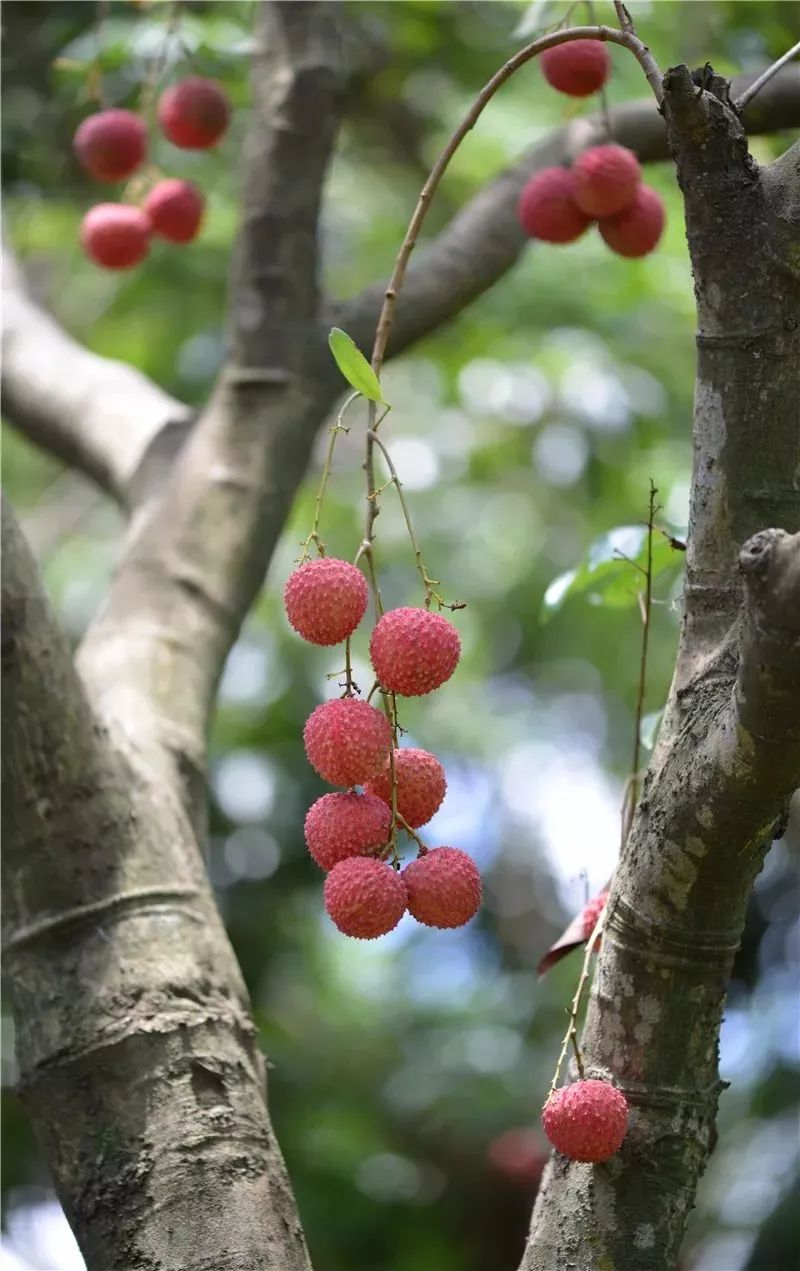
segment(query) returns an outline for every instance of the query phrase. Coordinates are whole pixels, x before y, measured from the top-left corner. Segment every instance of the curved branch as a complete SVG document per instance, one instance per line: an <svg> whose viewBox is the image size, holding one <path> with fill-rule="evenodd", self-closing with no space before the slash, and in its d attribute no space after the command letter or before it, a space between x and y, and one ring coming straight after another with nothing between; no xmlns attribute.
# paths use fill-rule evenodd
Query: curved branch
<svg viewBox="0 0 800 1271"><path fill-rule="evenodd" d="M91 708L44 594L36 565L4 502L2 532L3 665L2 830L4 968L15 1010L20 1091L55 1178L57 1190L90 1268L127 1271L135 1265L199 1271L210 1266L236 1271L308 1271L308 1261L286 1174L266 1111L263 1063L238 967L215 906L193 831L161 770L106 732Z"/></svg>
<svg viewBox="0 0 800 1271"><path fill-rule="evenodd" d="M191 414L188 407L169 396L133 367L94 354L73 340L30 296L20 267L7 246L3 252L2 289L3 320L2 381L4 418L32 442L82 472L124 506L132 504L134 480L156 438L165 431L183 434Z"/></svg>
<svg viewBox="0 0 800 1271"><path fill-rule="evenodd" d="M534 171L569 161L581 150L606 138L603 116L598 115L568 124L534 147L471 200L433 241L419 251L407 270L402 303L396 307L388 355L395 356L448 321L494 285L515 264L529 242L517 222L516 207L522 187ZM669 159L665 124L654 101L646 99L616 106L610 113L614 140L635 151L643 163ZM743 123L753 135L800 126L800 65L784 68L745 111ZM331 323L343 327L362 348L370 346L384 297L385 283L373 283L352 299L331 307ZM756 77L748 76L733 80L734 88L742 89Z"/></svg>

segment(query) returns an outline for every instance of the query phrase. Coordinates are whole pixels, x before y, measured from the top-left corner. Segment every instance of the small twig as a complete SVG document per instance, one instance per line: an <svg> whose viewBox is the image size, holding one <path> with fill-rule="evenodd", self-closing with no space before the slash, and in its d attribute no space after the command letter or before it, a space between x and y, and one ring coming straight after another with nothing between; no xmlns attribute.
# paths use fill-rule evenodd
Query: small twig
<svg viewBox="0 0 800 1271"><path fill-rule="evenodd" d="M624 3L619 0L614 0L614 6L620 25L621 31L635 34L634 25L631 16Z"/></svg>
<svg viewBox="0 0 800 1271"><path fill-rule="evenodd" d="M601 113L606 134L609 141L612 139L613 133L606 80L604 81L600 88L599 92L601 104ZM587 10L590 22L594 24L596 21L596 15L593 0L585 0Z"/></svg>
<svg viewBox="0 0 800 1271"><path fill-rule="evenodd" d="M739 114L744 108L779 71L790 60L800 53L800 42L798 42L769 67L747 88L736 98L733 104L734 108Z"/></svg>
<svg viewBox="0 0 800 1271"><path fill-rule="evenodd" d="M642 635L634 727L633 753L629 781L628 795L623 814L621 840L622 846L626 842L638 799L641 744L641 726L643 715L646 687L647 665L652 606L653 560L653 540L655 515L661 510L656 501L657 490L651 478L649 494L649 512L647 526L647 552L645 574L645 587L643 599L640 592L640 609L642 620Z"/></svg>
<svg viewBox="0 0 800 1271"><path fill-rule="evenodd" d="M340 432L349 432L349 428L342 423L344 416L349 407L362 395L358 392L354 392L347 398L338 415L336 423L329 428L329 443L319 485L315 499L315 508L311 531L302 544L303 549L300 564L309 558L308 547L311 542L315 542L320 556L325 556L325 546L318 534L324 496L331 469L336 441Z"/></svg>
<svg viewBox="0 0 800 1271"><path fill-rule="evenodd" d="M577 1015L584 988L588 977L591 960L597 938L602 934L606 913L605 905L599 915L586 947L582 968L576 991L569 1009L569 1025L563 1039L553 1078L545 1105L555 1092L560 1074L569 1046L573 1046L578 1064L579 1075L583 1077L583 1068L577 1040Z"/></svg>
<svg viewBox="0 0 800 1271"><path fill-rule="evenodd" d="M428 853L428 848L422 839L417 833L398 812L396 815L398 823L401 827L416 843L420 850L420 855Z"/></svg>

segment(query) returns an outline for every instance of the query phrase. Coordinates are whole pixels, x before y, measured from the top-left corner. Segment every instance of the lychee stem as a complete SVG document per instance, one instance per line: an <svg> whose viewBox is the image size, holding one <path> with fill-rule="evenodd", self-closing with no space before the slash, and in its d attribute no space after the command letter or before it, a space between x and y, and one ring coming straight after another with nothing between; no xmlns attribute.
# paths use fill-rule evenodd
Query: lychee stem
<svg viewBox="0 0 800 1271"><path fill-rule="evenodd" d="M569 1009L569 1024L563 1040L550 1088L544 1106L556 1091L560 1074L569 1046L573 1046L580 1076L583 1077L583 1063L577 1039L577 1016L583 992L588 978L592 955L596 939L602 934L606 913L606 906L599 915L587 945L579 981Z"/></svg>
<svg viewBox="0 0 800 1271"><path fill-rule="evenodd" d="M319 485L315 497L314 514L311 531L302 544L303 551L299 563L303 563L309 559L309 543L314 542L320 556L325 556L325 545L320 538L319 531L323 501L327 484L331 471L332 462L336 441L340 432L348 433L350 428L343 423L344 416L349 407L362 395L358 392L354 392L347 398L338 415L336 423L329 428L329 443Z"/></svg>
<svg viewBox="0 0 800 1271"><path fill-rule="evenodd" d="M412 828L401 814L397 813L397 820L402 829L416 842L420 850L419 855L427 854L428 850L427 846L417 832Z"/></svg>

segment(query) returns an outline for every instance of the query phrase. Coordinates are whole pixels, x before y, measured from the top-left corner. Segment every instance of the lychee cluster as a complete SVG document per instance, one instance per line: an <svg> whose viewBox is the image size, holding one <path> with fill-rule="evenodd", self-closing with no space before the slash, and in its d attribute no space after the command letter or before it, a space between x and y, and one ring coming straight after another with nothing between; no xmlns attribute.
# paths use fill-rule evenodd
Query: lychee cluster
<svg viewBox="0 0 800 1271"><path fill-rule="evenodd" d="M348 669L344 696L318 705L304 725L304 745L309 762L326 782L346 790L321 796L310 809L305 820L305 838L312 858L327 873L323 903L340 932L361 939L373 939L390 931L407 911L424 925L446 929L462 926L478 912L482 893L479 869L467 854L451 845L428 849L415 832L433 818L445 796L446 780L441 762L424 749L397 747L396 696L422 696L436 689L452 676L460 655L460 638L452 622L426 608L402 607L381 614L371 634L370 654L385 712L356 696ZM301 562L285 582L284 601L288 622L305 640L320 646L332 646L351 639L366 612L369 588L357 566L325 555ZM399 827L418 843L419 855L402 870L396 842Z"/></svg>
<svg viewBox="0 0 800 1271"><path fill-rule="evenodd" d="M176 244L188 244L199 234L205 206L204 195L194 183L174 178L157 180L140 204L104 202L89 209L81 224L81 242L89 259L108 270L134 267L147 256L152 235ZM148 138L145 120L133 111L113 108L88 116L77 129L73 144L77 158L87 173L101 182L124 181L140 168L147 155ZM221 86L208 78L188 77L166 90L158 103L158 121L163 134L176 146L186 149L208 149L216 144L227 129L231 112L230 101Z"/></svg>
<svg viewBox="0 0 800 1271"><path fill-rule="evenodd" d="M536 173L524 186L518 204L518 219L528 237L556 244L575 242L595 221L605 243L616 253L629 258L643 257L654 250L663 232L665 217L664 203L655 191L641 183L641 169L634 153L621 145L611 143L589 147L571 167L550 167ZM585 39L557 45L540 55L544 78L557 90L574 97L586 97L603 87L610 73L611 61L606 45L599 40Z"/></svg>
<svg viewBox="0 0 800 1271"><path fill-rule="evenodd" d="M542 1112L542 1124L549 1140L559 1153L573 1160L590 1163L599 1163L613 1156L621 1146L628 1127L628 1104L624 1095L608 1082L595 1079L581 1079L552 1093Z"/></svg>

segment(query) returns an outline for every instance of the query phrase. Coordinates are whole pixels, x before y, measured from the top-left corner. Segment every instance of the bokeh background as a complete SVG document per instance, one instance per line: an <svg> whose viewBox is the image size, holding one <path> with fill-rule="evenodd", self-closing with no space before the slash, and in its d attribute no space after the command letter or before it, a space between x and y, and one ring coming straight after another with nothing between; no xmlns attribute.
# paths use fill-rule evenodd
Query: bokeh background
<svg viewBox="0 0 800 1271"><path fill-rule="evenodd" d="M262 593L227 664L211 746L211 876L251 993L270 1072L271 1106L316 1264L323 1271L497 1271L516 1267L545 1153L537 1112L548 1086L580 960L573 954L538 982L534 966L572 914L607 881L618 852L621 796L631 760L640 629L636 572L612 556L641 550L650 477L659 488L660 525L678 535L686 529L693 383L693 297L679 198L667 163L646 173L668 202L669 226L658 252L638 263L612 256L594 232L569 248L531 247L515 270L449 328L385 370L385 393L395 406L385 433L410 498L428 562L450 597L469 602L457 617L466 650L456 678L432 698L402 704L409 742L435 750L447 765L449 793L426 838L472 852L486 875L486 901L479 919L459 933L428 932L406 918L392 935L369 945L340 938L322 911L321 877L303 847L302 816L322 788L302 755L301 726L316 702L335 693L336 657L294 639L282 614L279 590L311 522L314 473L298 498ZM252 3L186 3L166 47L167 4L110 2L99 28L94 4L12 2L4 6L3 164L6 231L37 293L70 332L97 352L130 361L189 403L202 404L223 354L226 272L237 216L240 148L246 121ZM347 113L321 216L327 288L338 297L387 274L424 174L477 89L534 27L559 18L566 6L402 0L344 5L349 82ZM681 1271L772 1271L793 1265L798 1245L798 818L758 879L722 1032L720 1140L691 1221ZM102 194L81 175L69 148L73 128L94 108L99 66L107 102L135 106L154 59L166 54L166 81L195 72L222 79L238 110L220 150L198 156L155 141L155 158L167 173L196 179L209 196L207 225L190 250L156 246L143 268L119 277L92 268L78 249L79 218ZM4 481L37 554L62 621L76 642L97 609L121 547L120 515L85 482L4 430ZM798 38L796 4L707 2L630 5L661 64L706 62L729 74L763 67ZM83 1266L14 1092L13 1021L3 1014L3 1271L72 1271ZM528 146L588 107L555 94L533 65L502 91L458 156L430 218L435 228ZM661 542L643 740L649 745L667 689L678 628L681 558ZM322 528L330 553L353 556L363 512L359 426L339 445ZM378 526L381 580L390 605L422 600L399 510L388 490ZM647 93L634 60L612 48L611 104ZM791 138L755 139L756 157L767 163ZM356 678L369 684L365 636L356 640Z"/></svg>

